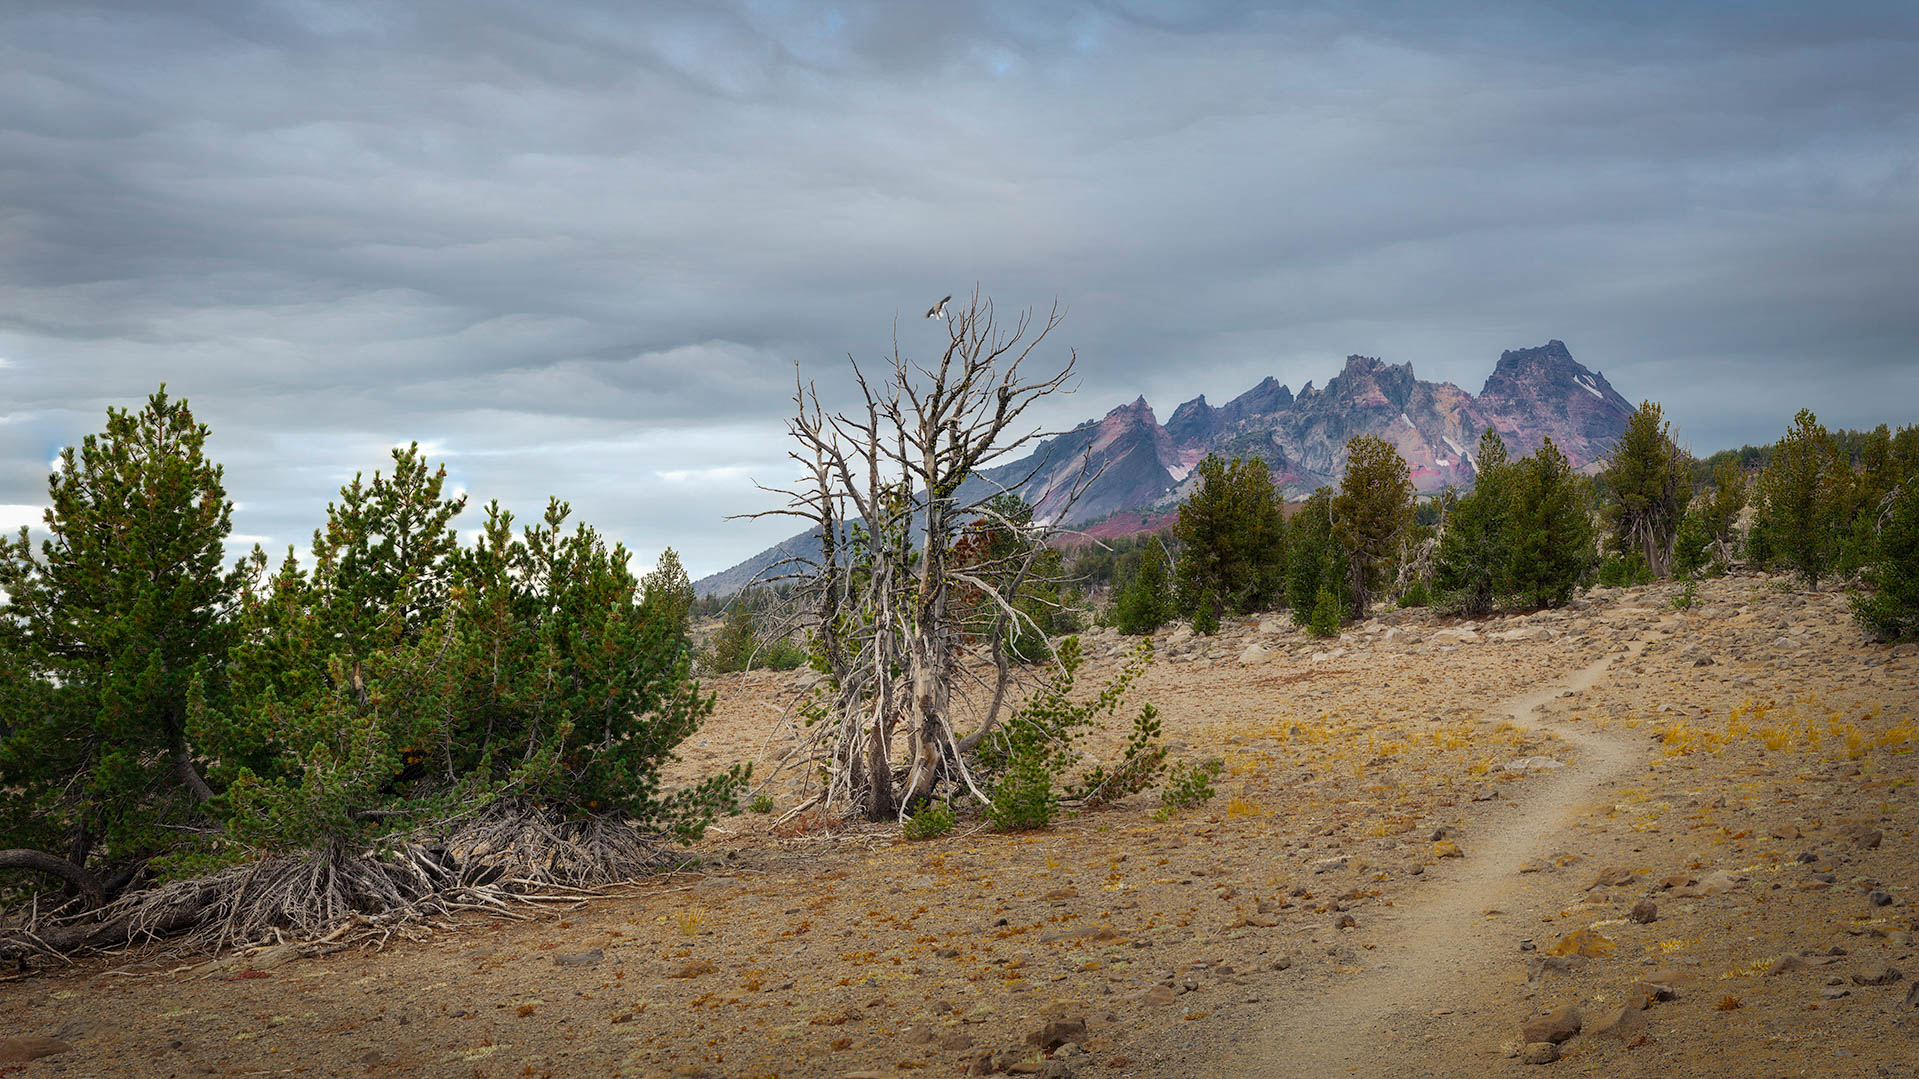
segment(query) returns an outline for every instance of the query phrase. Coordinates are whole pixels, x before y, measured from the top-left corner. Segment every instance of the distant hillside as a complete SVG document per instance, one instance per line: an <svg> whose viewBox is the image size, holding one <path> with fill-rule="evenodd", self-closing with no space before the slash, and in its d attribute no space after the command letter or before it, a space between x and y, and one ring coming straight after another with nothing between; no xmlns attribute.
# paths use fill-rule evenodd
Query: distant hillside
<svg viewBox="0 0 1919 1079"><path fill-rule="evenodd" d="M1264 460L1288 498L1297 499L1343 476L1347 440L1365 433L1395 444L1420 492L1470 486L1476 472L1471 453L1486 427L1498 429L1514 456L1530 453L1550 436L1579 470L1594 471L1624 428L1633 406L1600 375L1577 363L1563 343L1554 339L1543 346L1503 352L1477 396L1451 383L1420 381L1409 364L1393 365L1355 354L1322 389L1309 383L1296 394L1271 377L1221 407L1200 396L1178 406L1163 425L1143 396L1040 444L1027 459L987 471L982 480L1011 485L1032 474L1018 489L1042 520L1058 518L1084 459L1100 474L1065 515L1066 525L1101 521L1100 534L1120 534L1121 522L1161 519L1193 488L1192 469L1209 453ZM818 550L812 537L796 536L694 586L701 595L735 592L764 567L781 558Z"/></svg>

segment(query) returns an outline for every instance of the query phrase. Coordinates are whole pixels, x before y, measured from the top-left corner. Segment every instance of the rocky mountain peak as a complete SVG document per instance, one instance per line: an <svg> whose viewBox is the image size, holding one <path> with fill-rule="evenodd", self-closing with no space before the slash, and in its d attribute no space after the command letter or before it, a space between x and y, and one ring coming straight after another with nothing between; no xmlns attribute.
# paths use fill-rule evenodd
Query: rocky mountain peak
<svg viewBox="0 0 1919 1079"><path fill-rule="evenodd" d="M1557 339L1551 339L1544 346L1503 351L1486 385L1490 386L1498 379L1520 377L1526 373L1550 373L1563 369L1575 368L1583 372L1584 368L1575 361L1564 343Z"/></svg>
<svg viewBox="0 0 1919 1079"><path fill-rule="evenodd" d="M1577 468L1592 469L1622 431L1633 407L1602 376L1577 363L1564 343L1554 338L1541 347L1504 351L1475 402L1480 411L1505 438L1514 457L1534 451L1545 436L1551 436Z"/></svg>

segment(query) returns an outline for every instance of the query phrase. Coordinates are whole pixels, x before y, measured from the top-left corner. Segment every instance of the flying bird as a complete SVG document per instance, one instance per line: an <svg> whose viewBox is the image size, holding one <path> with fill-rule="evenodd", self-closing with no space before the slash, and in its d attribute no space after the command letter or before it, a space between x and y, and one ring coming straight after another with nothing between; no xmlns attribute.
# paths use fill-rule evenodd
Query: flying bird
<svg viewBox="0 0 1919 1079"><path fill-rule="evenodd" d="M953 296L948 295L931 308L926 314L925 318L932 319L946 319L946 308Z"/></svg>

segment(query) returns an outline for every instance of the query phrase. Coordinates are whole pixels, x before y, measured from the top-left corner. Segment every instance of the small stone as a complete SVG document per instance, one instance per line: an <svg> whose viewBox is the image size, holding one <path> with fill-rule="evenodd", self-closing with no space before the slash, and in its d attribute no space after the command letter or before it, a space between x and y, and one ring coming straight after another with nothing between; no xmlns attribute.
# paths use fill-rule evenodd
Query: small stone
<svg viewBox="0 0 1919 1079"><path fill-rule="evenodd" d="M1443 840L1432 844L1432 856L1440 859L1455 858L1463 858L1463 852L1455 841Z"/></svg>
<svg viewBox="0 0 1919 1079"><path fill-rule="evenodd" d="M1592 883L1587 886L1589 890L1594 888L1623 886L1630 883L1633 878L1633 873L1628 867L1606 867L1599 872Z"/></svg>
<svg viewBox="0 0 1919 1079"><path fill-rule="evenodd" d="M1850 996L1851 990L1840 985L1833 987L1828 987L1821 990L1821 999L1826 1000L1835 1000Z"/></svg>
<svg viewBox="0 0 1919 1079"><path fill-rule="evenodd" d="M1583 1026L1581 1013L1575 1005L1562 1006L1526 1022L1521 1025L1521 1035L1526 1044L1545 1043L1555 1044L1568 1040L1579 1032Z"/></svg>
<svg viewBox="0 0 1919 1079"><path fill-rule="evenodd" d="M1875 986L1891 984L1901 979L1904 972L1882 961L1875 962L1860 970L1854 972L1851 977L1855 984L1863 986Z"/></svg>
<svg viewBox="0 0 1919 1079"><path fill-rule="evenodd" d="M1532 1065L1549 1064L1560 1060L1560 1050L1557 1044L1549 1042L1536 1042L1526 1044L1520 1053L1519 1059L1522 1063Z"/></svg>
<svg viewBox="0 0 1919 1079"><path fill-rule="evenodd" d="M1884 890L1872 890L1868 896L1868 903L1873 907L1883 907L1893 905L1893 896Z"/></svg>
<svg viewBox="0 0 1919 1079"><path fill-rule="evenodd" d="M1351 914L1343 914L1336 920L1336 929L1348 929L1356 927L1356 920Z"/></svg>
<svg viewBox="0 0 1919 1079"><path fill-rule="evenodd" d="M1159 985L1152 988L1145 993L1142 998L1142 1003L1152 1006L1164 1006L1172 1003L1178 995L1175 989L1169 986Z"/></svg>
<svg viewBox="0 0 1919 1079"><path fill-rule="evenodd" d="M1657 905L1650 898L1641 898L1635 902L1629 912L1628 917L1634 922L1641 924L1649 924L1657 919Z"/></svg>
<svg viewBox="0 0 1919 1079"><path fill-rule="evenodd" d="M1803 971L1809 968L1807 964L1799 955L1787 954L1781 956L1772 963L1765 972L1768 977L1791 972Z"/></svg>
<svg viewBox="0 0 1919 1079"><path fill-rule="evenodd" d="M1040 1028L1027 1036L1027 1044L1039 1046L1042 1050L1050 1052L1069 1042L1079 1042L1084 1040L1087 1027L1084 1016L1050 1020Z"/></svg>
<svg viewBox="0 0 1919 1079"><path fill-rule="evenodd" d="M1606 1010L1584 1026L1582 1033L1590 1037L1612 1037L1622 1040L1628 1039L1646 1025L1643 1013L1639 1008L1620 1005Z"/></svg>

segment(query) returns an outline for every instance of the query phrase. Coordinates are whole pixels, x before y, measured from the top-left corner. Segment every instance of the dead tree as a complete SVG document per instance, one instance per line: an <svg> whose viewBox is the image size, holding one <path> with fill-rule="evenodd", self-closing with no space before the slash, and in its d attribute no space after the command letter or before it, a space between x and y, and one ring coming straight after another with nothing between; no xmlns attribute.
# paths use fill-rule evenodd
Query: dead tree
<svg viewBox="0 0 1919 1079"><path fill-rule="evenodd" d="M851 362L862 403L851 414L826 411L813 384L802 381L795 392L796 416L788 423L804 478L794 489L768 488L789 498L778 514L805 518L820 538L820 553L802 571L816 645L829 675L804 732L803 755L823 769L822 804L879 821L895 819L945 785L987 800L967 769L966 754L1000 722L1017 669L1008 644L1020 629L1037 629L1019 603L1048 540L1090 479L1086 462L1041 461L1023 475L996 484L981 474L1040 438L1044 432L1020 424L1031 405L1068 387L1076 355L1049 375L1028 376L1025 362L1062 321L1057 304L1039 321L1027 310L1007 329L996 320L993 304L976 293L944 323L948 337L937 363L921 364L902 354L896 331L893 352L879 378ZM1023 540L998 557L955 559L955 547L967 528L1017 529ZM1044 469L1060 479L1034 499L1047 514L1031 521L1009 519L994 498L1021 489Z"/></svg>

